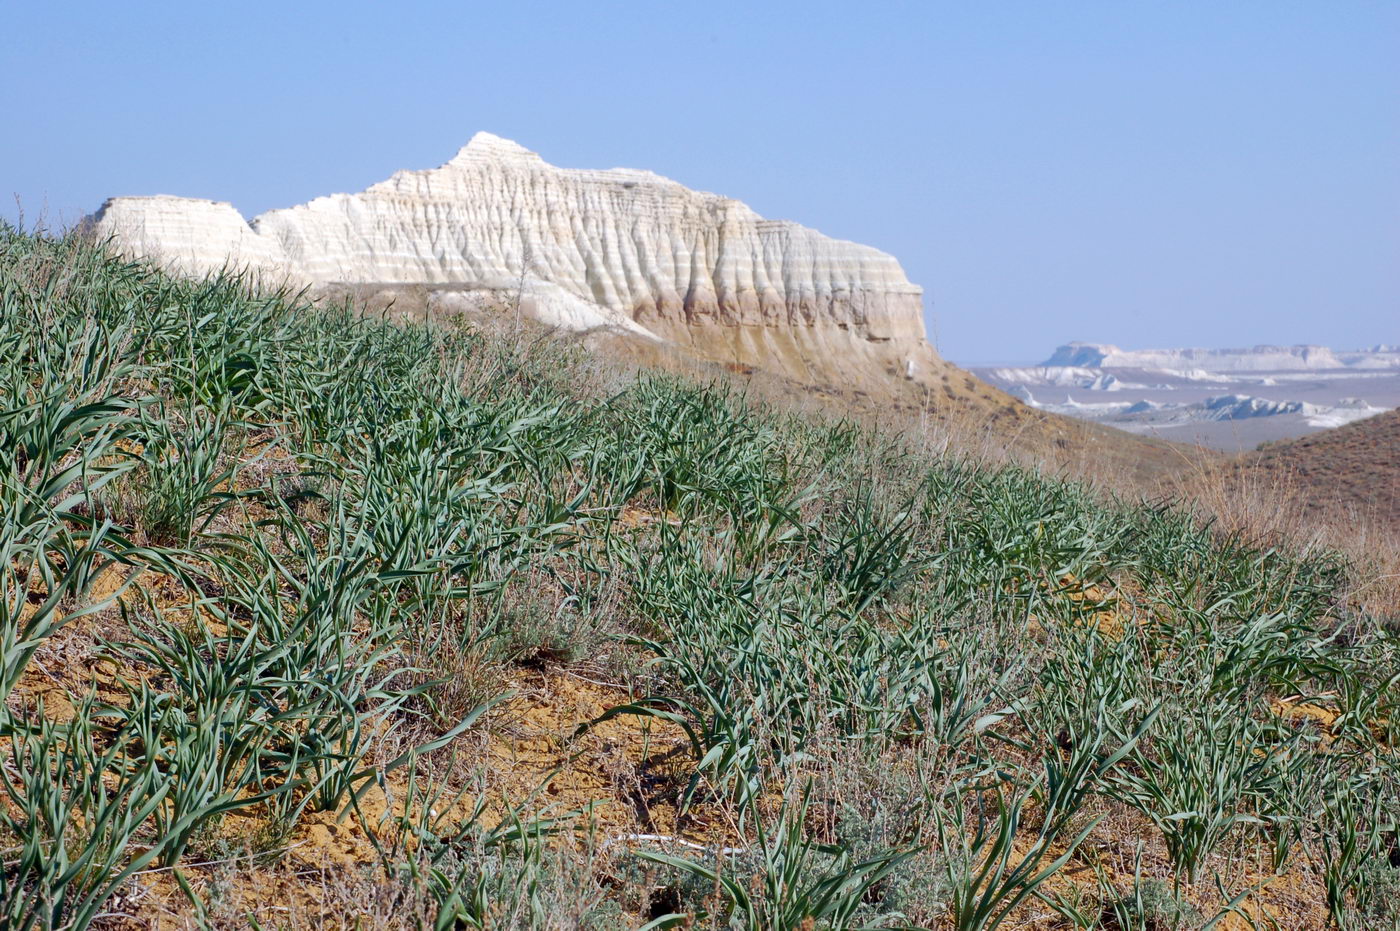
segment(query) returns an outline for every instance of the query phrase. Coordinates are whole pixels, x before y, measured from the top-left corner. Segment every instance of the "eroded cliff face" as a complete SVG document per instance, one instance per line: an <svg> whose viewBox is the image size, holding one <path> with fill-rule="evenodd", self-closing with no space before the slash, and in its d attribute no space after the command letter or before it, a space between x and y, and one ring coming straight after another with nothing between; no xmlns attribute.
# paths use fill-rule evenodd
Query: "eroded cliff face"
<svg viewBox="0 0 1400 931"><path fill-rule="evenodd" d="M439 169L400 172L358 194L337 194L262 214L248 224L230 204L163 196L114 198L89 220L91 230L128 253L155 260L183 274L204 274L230 264L317 288L393 289L419 285L435 309L473 311L519 307L544 323L582 331L602 328L678 348L708 361L763 368L806 382L873 388L904 381L929 386L948 369L925 340L921 289L907 280L896 259L873 248L833 239L791 222L766 220L736 200L693 190L649 172L619 169L601 171L558 169L517 144L482 132Z"/></svg>

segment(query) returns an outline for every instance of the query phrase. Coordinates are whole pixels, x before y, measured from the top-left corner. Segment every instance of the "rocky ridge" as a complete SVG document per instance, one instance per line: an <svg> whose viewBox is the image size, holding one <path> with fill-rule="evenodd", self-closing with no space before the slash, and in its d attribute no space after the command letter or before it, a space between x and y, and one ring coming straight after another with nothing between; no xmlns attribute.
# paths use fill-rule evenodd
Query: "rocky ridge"
<svg viewBox="0 0 1400 931"><path fill-rule="evenodd" d="M331 294L349 287L402 301L415 294L426 311L515 311L566 330L612 332L735 368L758 367L806 383L886 389L903 381L930 387L954 368L941 360L925 339L921 289L908 281L895 258L874 248L830 238L793 222L766 220L739 201L693 190L648 171L560 169L510 140L479 132L454 158L436 169L399 172L359 193L329 195L247 220L229 203L165 196L111 198L85 224L128 254L149 258L179 273L200 275L231 265Z"/></svg>

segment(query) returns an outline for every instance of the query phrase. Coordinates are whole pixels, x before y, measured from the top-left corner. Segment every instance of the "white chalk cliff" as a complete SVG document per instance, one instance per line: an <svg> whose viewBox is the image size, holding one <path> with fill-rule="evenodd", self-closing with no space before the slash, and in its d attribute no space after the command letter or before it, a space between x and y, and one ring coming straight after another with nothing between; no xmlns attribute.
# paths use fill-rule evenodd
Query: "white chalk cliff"
<svg viewBox="0 0 1400 931"><path fill-rule="evenodd" d="M948 369L925 340L921 289L908 281L895 258L873 248L829 238L792 222L765 220L738 200L696 191L647 171L558 169L514 142L480 132L447 163L435 169L402 172L357 194L334 194L291 208L269 211L248 222L228 203L164 196L111 198L88 222L88 228L129 254L152 259L179 273L200 275L232 264L314 287L354 285L385 289L424 285L434 307L468 309L519 305L546 324L577 330L609 329L676 346L707 360L770 369L803 381L868 386L873 378L929 382Z"/></svg>

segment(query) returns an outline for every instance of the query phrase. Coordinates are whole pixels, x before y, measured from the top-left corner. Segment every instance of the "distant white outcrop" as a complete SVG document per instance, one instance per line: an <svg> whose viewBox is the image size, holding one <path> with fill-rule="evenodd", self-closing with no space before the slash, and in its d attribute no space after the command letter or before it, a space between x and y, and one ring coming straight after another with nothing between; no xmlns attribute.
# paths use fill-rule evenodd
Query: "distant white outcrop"
<svg viewBox="0 0 1400 931"><path fill-rule="evenodd" d="M1246 349L1170 349L1124 350L1110 344L1071 342L1058 348L1044 364L1049 367L1114 368L1163 371L1183 377L1194 370L1203 374L1237 372L1266 372L1304 370L1373 369L1400 369L1400 352L1390 346L1377 346L1367 350L1341 351L1314 345L1280 346L1261 345Z"/></svg>
<svg viewBox="0 0 1400 931"><path fill-rule="evenodd" d="M1196 415L1191 419L1210 420L1238 420L1295 413L1314 414L1320 413L1322 408L1305 402L1293 401L1276 401L1245 395L1227 395L1208 398L1196 404L1187 405L1182 409Z"/></svg>
<svg viewBox="0 0 1400 931"><path fill-rule="evenodd" d="M1364 400L1357 398L1343 398L1335 405L1308 413L1305 418L1310 427L1329 428L1341 426L1388 411L1389 408L1373 406Z"/></svg>
<svg viewBox="0 0 1400 931"><path fill-rule="evenodd" d="M770 368L801 379L864 385L874 376L930 383L947 368L925 339L922 294L892 256L868 246L836 240L793 222L766 220L738 200L696 191L648 171L557 169L517 143L480 132L447 163L435 169L402 172L357 194L333 194L298 206L269 211L248 222L228 203L163 196L111 198L85 225L123 250L186 274L205 274L231 264L304 285L391 289L422 285L435 307L473 309L508 303L549 324L575 330L608 328L669 344L711 360Z"/></svg>
<svg viewBox="0 0 1400 931"><path fill-rule="evenodd" d="M1185 405L1182 410L1189 420L1233 421L1290 414L1301 414L1308 425L1316 427L1335 427L1382 412L1388 408L1374 407L1359 398L1342 398L1334 405L1325 405L1296 401L1275 401L1244 395L1229 395L1209 398L1199 404Z"/></svg>
<svg viewBox="0 0 1400 931"><path fill-rule="evenodd" d="M988 373L992 378L1004 382L1027 386L1063 387L1094 391L1116 391L1142 388L1146 386L1120 380L1116 375L1095 369L1069 366L1063 367L1012 367L991 369Z"/></svg>
<svg viewBox="0 0 1400 931"><path fill-rule="evenodd" d="M1146 400L1132 401L1078 402L1069 394L1062 403L1038 401L1023 384L1012 389L1012 393L1035 408L1129 428L1137 424L1161 427L1183 426L1197 423L1236 421L1297 414L1307 425L1321 428L1338 426L1384 412L1389 408L1373 406L1359 398L1343 398L1333 406L1288 400L1277 401L1246 395L1226 395L1210 397L1194 403L1175 403Z"/></svg>

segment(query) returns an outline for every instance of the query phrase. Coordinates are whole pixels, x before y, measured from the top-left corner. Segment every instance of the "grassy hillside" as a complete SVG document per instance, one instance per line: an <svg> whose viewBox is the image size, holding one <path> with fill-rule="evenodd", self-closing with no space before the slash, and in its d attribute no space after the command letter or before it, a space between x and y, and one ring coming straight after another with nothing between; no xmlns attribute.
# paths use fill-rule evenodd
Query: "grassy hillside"
<svg viewBox="0 0 1400 931"><path fill-rule="evenodd" d="M1352 568L1339 557L1257 549L1168 505L1109 500L1026 469L982 467L858 425L755 408L726 390L666 376L627 378L546 339L370 320L225 282L175 281L78 242L0 232L0 639L0 927L858 928L1396 928L1400 640L1392 619L1369 616L1344 598Z"/></svg>
<svg viewBox="0 0 1400 931"><path fill-rule="evenodd" d="M859 386L793 380L754 366L723 365L699 361L688 349L614 333L593 333L582 338L585 343L607 357L650 370L668 371L689 379L708 383L718 378L788 410L808 410L823 415L845 416L864 423L883 424L888 433L913 429L938 437L941 444L991 460L1028 462L1053 472L1108 480L1113 486L1155 489L1191 464L1213 465L1225 458L1216 451L1127 432L1088 421L1033 408L951 363L944 362L932 388L890 373Z"/></svg>
<svg viewBox="0 0 1400 931"><path fill-rule="evenodd" d="M1314 515L1339 519L1368 519L1393 528L1400 528L1400 411L1389 411L1334 429L1323 431L1292 440L1269 444L1244 458L1249 467L1265 470L1286 479L1300 489L1302 499Z"/></svg>

